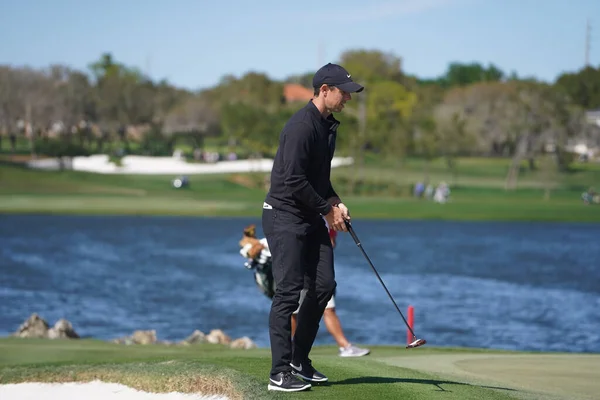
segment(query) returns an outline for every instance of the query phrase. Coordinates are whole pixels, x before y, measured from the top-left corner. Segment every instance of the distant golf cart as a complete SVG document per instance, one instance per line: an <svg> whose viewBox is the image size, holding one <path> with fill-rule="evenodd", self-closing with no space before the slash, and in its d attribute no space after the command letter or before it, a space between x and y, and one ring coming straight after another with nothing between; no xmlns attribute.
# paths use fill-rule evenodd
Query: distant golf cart
<svg viewBox="0 0 600 400"><path fill-rule="evenodd" d="M181 176L174 179L173 178L172 184L173 188L178 189L186 188L190 186L189 178L186 176Z"/></svg>

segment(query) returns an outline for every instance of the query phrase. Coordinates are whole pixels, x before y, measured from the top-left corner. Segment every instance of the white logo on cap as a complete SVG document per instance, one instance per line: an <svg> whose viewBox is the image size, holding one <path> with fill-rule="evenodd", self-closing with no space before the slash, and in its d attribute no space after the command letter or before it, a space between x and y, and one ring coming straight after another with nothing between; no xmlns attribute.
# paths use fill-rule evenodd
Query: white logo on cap
<svg viewBox="0 0 600 400"><path fill-rule="evenodd" d="M347 77L350 78L351 76L351 74L347 74Z"/></svg>

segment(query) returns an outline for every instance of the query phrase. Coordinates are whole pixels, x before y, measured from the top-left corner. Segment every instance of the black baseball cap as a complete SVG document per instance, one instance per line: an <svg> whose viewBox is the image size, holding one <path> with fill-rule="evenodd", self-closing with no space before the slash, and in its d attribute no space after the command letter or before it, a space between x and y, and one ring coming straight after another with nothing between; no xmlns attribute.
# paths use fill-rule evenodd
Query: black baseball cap
<svg viewBox="0 0 600 400"><path fill-rule="evenodd" d="M353 81L349 72L341 66L336 64L328 63L317 71L313 77L313 87L318 88L325 84L337 87L346 92L352 93L361 92L364 88L363 86Z"/></svg>

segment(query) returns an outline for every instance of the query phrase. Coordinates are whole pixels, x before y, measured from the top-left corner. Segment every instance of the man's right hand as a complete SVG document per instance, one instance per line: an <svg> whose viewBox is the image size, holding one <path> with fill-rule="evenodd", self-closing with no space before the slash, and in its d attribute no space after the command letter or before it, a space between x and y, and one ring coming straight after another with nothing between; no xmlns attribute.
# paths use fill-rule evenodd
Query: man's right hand
<svg viewBox="0 0 600 400"><path fill-rule="evenodd" d="M347 232L347 228L342 210L336 206L332 206L331 210L325 217L325 218L329 226L336 231L340 231Z"/></svg>

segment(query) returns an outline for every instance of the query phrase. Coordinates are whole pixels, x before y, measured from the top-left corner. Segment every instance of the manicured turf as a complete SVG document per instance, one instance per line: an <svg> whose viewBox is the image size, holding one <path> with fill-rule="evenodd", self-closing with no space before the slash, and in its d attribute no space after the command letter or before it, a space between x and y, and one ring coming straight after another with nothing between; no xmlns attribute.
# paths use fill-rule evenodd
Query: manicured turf
<svg viewBox="0 0 600 400"><path fill-rule="evenodd" d="M262 174L195 175L190 177L191 187L177 191L170 186L171 176L105 175L70 171L58 172L36 171L13 165L0 165L0 213L151 215L225 216L259 216L265 193ZM451 201L445 205L410 197L410 187L422 174L413 169L394 175L386 166L368 167L364 171L371 185L371 191L363 195L343 196L344 202L349 205L354 218L481 220L562 221L600 222L600 205L585 206L580 198L584 181L595 181L600 175L596 169L584 170L554 181L548 199L542 184L530 178L524 179L521 190L511 191L502 190L503 180L498 160L475 161L468 158L456 186L452 186ZM352 173L354 167L335 169L333 179L342 194L347 181L347 175ZM443 179L447 174L439 165L430 172L435 179Z"/></svg>
<svg viewBox="0 0 600 400"><path fill-rule="evenodd" d="M223 346L205 344L188 346L142 345L124 346L94 340L60 341L6 338L0 340L0 384L29 381L52 382L101 380L126 384L132 387L149 391L166 392L170 391L216 393L226 394L232 398L259 399L265 398L374 399L394 398L409 399L516 399L551 398L579 399L594 398L600 388L600 372L592 365L600 365L600 355L543 354L425 347L411 350L400 347L386 347L372 346L372 354L366 357L350 359L338 357L334 347L316 347L312 354L313 364L330 377L330 384L313 387L310 392L295 394L276 394L267 392L266 388L270 359L269 349L233 350Z"/></svg>

